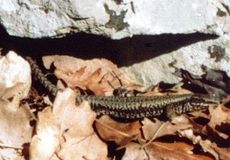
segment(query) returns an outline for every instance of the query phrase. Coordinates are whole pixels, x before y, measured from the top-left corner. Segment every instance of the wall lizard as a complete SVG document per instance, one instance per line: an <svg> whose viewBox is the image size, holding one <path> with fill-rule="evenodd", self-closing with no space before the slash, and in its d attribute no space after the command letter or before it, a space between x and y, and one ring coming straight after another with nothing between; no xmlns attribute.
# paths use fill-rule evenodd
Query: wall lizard
<svg viewBox="0 0 230 160"><path fill-rule="evenodd" d="M111 117L130 120L131 119L138 119L146 117L148 118L152 117L156 117L165 116L169 118L173 115L178 115L186 113L197 110L207 109L210 105L214 105L219 103L218 101L205 95L199 94L173 94L169 95L165 95L143 96L132 96L128 97L120 96L107 96L85 95L76 95L76 102L79 104L84 101L88 101L91 106L93 110L95 110L98 116L105 115L110 115ZM55 96L58 91L55 85L51 83L43 73L34 60L30 57L26 57L31 67L33 73L37 80L51 93Z"/></svg>

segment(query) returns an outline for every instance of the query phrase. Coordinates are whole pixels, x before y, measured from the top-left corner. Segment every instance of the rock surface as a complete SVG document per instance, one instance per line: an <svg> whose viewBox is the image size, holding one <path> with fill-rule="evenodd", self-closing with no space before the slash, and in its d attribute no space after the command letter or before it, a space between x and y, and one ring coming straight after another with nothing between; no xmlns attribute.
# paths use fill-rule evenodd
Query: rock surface
<svg viewBox="0 0 230 160"><path fill-rule="evenodd" d="M230 4L229 0L211 0L207 1L199 0L173 0L175 1L165 0L160 1L154 0L149 1L135 0L113 0L109 1L103 0L87 0L83 1L77 0L64 1L52 0L45 0L41 1L31 0L22 0L18 1L14 0L0 0L0 22L9 34L18 37L40 38L47 37L55 38L62 37L71 33L83 32L108 37L111 39L123 39L119 41L107 41L96 42L103 39L95 39L89 42L92 38L86 38L86 42L78 41L80 49L74 50L81 54L90 55L96 51L100 52L107 58L105 55L115 56L115 63L121 61L122 70L134 80L139 83L146 85L156 84L160 81L175 83L180 79L172 74L175 70L171 65L178 68L182 68L198 75L202 75L201 64L213 69L224 70L230 76L229 62L230 40ZM207 35L216 36L215 38L207 38ZM61 51L60 54L66 53ZM92 50L92 45L95 50ZM89 50L89 53L84 52Z"/></svg>
<svg viewBox="0 0 230 160"><path fill-rule="evenodd" d="M213 0L206 1L200 0L174 0L173 2L169 0L158 1L158 0L145 1L139 0L113 0L109 1L105 0L87 0L83 1L79 0L62 1L56 0L44 0L40 1L34 0L6 0L0 0L0 22L10 35L21 37L39 38L46 37L59 37L71 33L84 32L92 34L101 35L115 39L120 39L126 37L131 37L134 35L145 35L174 34L183 33L183 34L199 32L206 33L212 33L222 35L230 30L229 17L229 4L228 0L221 0L223 1Z"/></svg>
<svg viewBox="0 0 230 160"><path fill-rule="evenodd" d="M213 69L226 71L229 77L230 75L230 67L229 69L230 64L229 59L230 61L230 39L227 35L218 38L214 40L209 40L202 42L195 43L186 47L181 48L177 50L146 61L127 67L121 69L133 80L139 83L143 84L147 86L154 84L156 84L160 81L171 83L175 83L179 82L180 78L179 78L173 74L175 72L175 68L181 68L187 70L192 73L196 75L200 75L204 74L201 68L202 65Z"/></svg>

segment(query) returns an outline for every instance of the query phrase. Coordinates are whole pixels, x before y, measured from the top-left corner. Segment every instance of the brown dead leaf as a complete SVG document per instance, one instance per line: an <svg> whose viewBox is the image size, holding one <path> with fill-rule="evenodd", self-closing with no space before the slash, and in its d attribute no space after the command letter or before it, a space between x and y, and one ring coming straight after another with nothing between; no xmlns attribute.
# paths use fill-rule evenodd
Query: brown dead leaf
<svg viewBox="0 0 230 160"><path fill-rule="evenodd" d="M122 84L125 86L133 86L134 84L124 76L115 64L105 59L101 59L83 60L76 58L68 56L59 56L55 55L57 56L47 56L43 57L44 65L46 68L50 68L51 63L54 63L55 68L56 67L55 71L55 75L56 75L58 79L62 79L68 86L69 87L73 89L77 87L79 87L85 90L89 89L95 93L97 95L102 95L107 94L104 92L112 92L113 88L116 88L120 87L121 85L118 79L114 74L114 73L122 80ZM113 87L109 85L108 80L112 85Z"/></svg>
<svg viewBox="0 0 230 160"><path fill-rule="evenodd" d="M184 130L192 128L192 126L186 118L182 116L180 116L175 118L179 118L181 120L176 121L175 120L173 125L170 121L164 122L160 121L157 119L153 119L156 121L154 122L146 118L144 119L143 124L144 124L142 128L143 130L143 134L146 140L152 142L153 140L166 135L176 135L178 130Z"/></svg>
<svg viewBox="0 0 230 160"><path fill-rule="evenodd" d="M65 141L61 143L61 148L58 152L58 156L61 157L66 160L79 159L107 159L107 145L99 139L99 138L94 131L93 127L92 126L96 116L95 112L92 111L91 108L87 102L85 102L79 106L77 108L74 104L76 100L70 99L71 103L73 103L72 105L67 108L67 104L63 103L65 104L60 105L60 108L53 112L58 114L60 118L61 127L63 131L63 137ZM70 103L68 100L66 103ZM65 106L64 108L62 107ZM61 117L60 115L61 112Z"/></svg>
<svg viewBox="0 0 230 160"><path fill-rule="evenodd" d="M17 84L21 84L23 88L23 90L20 90L20 100L26 97L27 97L28 93L30 89L31 83L31 73L29 64L21 57L16 54L15 52L11 51L9 51L6 56L2 56L1 58L0 65L0 84L4 86L6 87L4 88L10 88L17 85Z"/></svg>
<svg viewBox="0 0 230 160"><path fill-rule="evenodd" d="M152 121L146 118L142 121L143 126L142 127L144 137L146 140L150 140L154 137L155 137L156 134L159 129L159 128L165 123L157 119L154 119L155 122ZM157 134L156 139L158 136Z"/></svg>
<svg viewBox="0 0 230 160"><path fill-rule="evenodd" d="M17 83L17 84L11 87L7 88L5 88L7 87L3 85L5 84L0 84L1 91L0 92L0 98L4 100L8 101L8 99L11 99L15 96L19 94L24 90L24 86L23 83Z"/></svg>
<svg viewBox="0 0 230 160"><path fill-rule="evenodd" d="M16 110L12 109L8 103L1 101L0 102L0 130L5 132L1 132L0 135L0 141L3 143L17 147L21 147L21 145L30 141L30 139L32 132L32 128L29 123L32 118L32 116L30 110L27 105L22 106Z"/></svg>
<svg viewBox="0 0 230 160"><path fill-rule="evenodd" d="M16 94L23 88L20 84L14 86L10 88L5 88L5 86L1 86L1 90L0 107L0 130L3 132L0 132L0 154L3 159L24 159L21 154L23 147L22 147L25 143L29 143L31 141L31 137L33 128L30 126L30 122L33 118L33 116L28 105L21 105L19 108L19 103L21 98L21 94Z"/></svg>
<svg viewBox="0 0 230 160"><path fill-rule="evenodd" d="M206 139L204 141L200 135L195 135L193 131L191 130L185 130L183 131L179 131L181 136L184 137L188 138L189 139L195 144L200 144L200 145L202 148L204 152L208 152L209 153L217 160L219 159L218 153L215 151L213 143L210 140Z"/></svg>
<svg viewBox="0 0 230 160"><path fill-rule="evenodd" d="M189 125L191 126L186 129L192 129L193 131L194 132L200 134L205 134L207 133L205 129L205 126L202 125L195 122L194 119L196 118L205 117L206 119L206 115L199 111L196 111L192 113L192 115L196 115L196 117L190 117L186 115L183 115L175 117L172 119L172 123L176 125L178 124L181 125ZM180 129L181 132L184 129ZM193 114L194 113L196 114Z"/></svg>
<svg viewBox="0 0 230 160"><path fill-rule="evenodd" d="M22 98L22 93L24 92L25 88L25 87L22 83L18 83L13 86L8 88L2 84L0 84L1 91L0 92L0 96L1 100L2 100L11 104L10 107L15 107L15 109L19 108L20 101Z"/></svg>
<svg viewBox="0 0 230 160"><path fill-rule="evenodd" d="M222 148L218 147L214 142L212 145L216 152L218 153L221 160L229 160L230 158L230 148Z"/></svg>
<svg viewBox="0 0 230 160"><path fill-rule="evenodd" d="M128 143L125 147L126 147L126 150L124 156L123 155L122 160L144 160L148 159L148 156L147 156L145 151L144 150L141 146L141 145L136 143L130 142L132 143Z"/></svg>
<svg viewBox="0 0 230 160"><path fill-rule="evenodd" d="M59 135L60 133L58 124L55 122L57 121L55 115L52 114L51 107L48 107L38 114L38 119L37 123L36 132L37 133L32 139L30 146L30 159L32 160L36 160L45 159L43 160L51 159L51 158L55 152L58 147L59 143Z"/></svg>
<svg viewBox="0 0 230 160"><path fill-rule="evenodd" d="M194 144L199 144L203 150L203 151L211 154L217 160L221 159L222 160L229 160L230 156L229 151L230 151L230 147L226 148L222 147L219 147L215 141L213 143L212 141L208 139L204 139L200 136L199 135L195 135L192 131L193 130L186 130L179 133L184 137L186 137L192 141L193 141Z"/></svg>
<svg viewBox="0 0 230 160"><path fill-rule="evenodd" d="M223 105L219 105L218 107L214 108L210 107L209 109L211 117L211 119L208 125L217 133L218 133L218 135L225 139L229 138L229 136L230 134L226 135L226 134L221 132L216 129L217 127L221 127L224 124L229 124L230 126L230 111L229 109L224 107ZM229 134L230 133L230 129L228 129Z"/></svg>
<svg viewBox="0 0 230 160"><path fill-rule="evenodd" d="M202 155L193 154L192 150L194 149L193 145L192 145L182 142L169 143L159 142L155 141L148 146L146 148L147 154L149 155L150 159L158 159L160 158L164 160L172 159L185 160L214 160L208 156Z"/></svg>
<svg viewBox="0 0 230 160"><path fill-rule="evenodd" d="M230 123L230 111L229 109L224 107L223 105L219 105L219 106L215 108L211 107L209 109L211 117L211 119L209 125L214 127L216 125L221 125L221 123Z"/></svg>
<svg viewBox="0 0 230 160"><path fill-rule="evenodd" d="M79 107L75 105L75 95L73 91L67 88L63 93L59 93L56 98L53 107L53 111L49 108L40 113L39 116L37 130L37 135L33 139L30 149L30 159L52 159L56 158L68 160L77 159L79 160L84 159L107 159L107 145L101 141L98 137L94 132L92 125L96 117L96 115L91 109L87 102L82 103Z"/></svg>
<svg viewBox="0 0 230 160"><path fill-rule="evenodd" d="M24 157L22 157L22 154L23 144L28 143L31 141L31 137L33 128L30 125L30 120L32 119L32 115L28 106L26 105L19 107L10 106L13 104L0 100L0 150L0 154L2 159L24 159Z"/></svg>
<svg viewBox="0 0 230 160"><path fill-rule="evenodd" d="M121 146L126 144L135 138L139 136L140 138L140 129L141 125L140 125L139 121L132 122L128 123L120 123L113 120L108 116L103 116L95 122L96 126L96 127L100 136L106 141L114 141L117 143L115 144L121 145Z"/></svg>
<svg viewBox="0 0 230 160"><path fill-rule="evenodd" d="M10 51L6 56L2 56L0 62L0 113L0 159L16 159L21 160L26 158L23 157L22 150L24 149L24 145L30 143L31 139L33 127L30 126L30 122L33 118L33 114L30 112L30 108L26 105L19 105L21 100L27 96L31 84L30 73L30 69L28 63L19 56L17 56L15 52Z"/></svg>
<svg viewBox="0 0 230 160"><path fill-rule="evenodd" d="M94 133L90 134L92 135L77 136L79 135L72 136L74 135L64 135L66 138L66 142L61 145L61 149L58 152L58 157L60 157L63 159L67 160L78 159L78 160L93 159L107 160L107 145L99 139L97 135ZM68 132L65 134L69 134Z"/></svg>

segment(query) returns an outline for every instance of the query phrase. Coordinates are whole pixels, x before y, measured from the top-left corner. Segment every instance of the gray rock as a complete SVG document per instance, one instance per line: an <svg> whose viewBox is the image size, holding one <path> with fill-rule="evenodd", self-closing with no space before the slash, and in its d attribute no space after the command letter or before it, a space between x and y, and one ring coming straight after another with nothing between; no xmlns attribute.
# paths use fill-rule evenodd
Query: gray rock
<svg viewBox="0 0 230 160"><path fill-rule="evenodd" d="M202 75L201 65L205 65L210 68L224 70L230 75L229 65L230 37L230 4L229 0L211 0L207 1L199 0L174 0L173 2L169 0L163 0L159 1L155 0L148 1L136 0L135 1L127 0L100 1L86 0L82 1L78 0L64 1L52 0L43 0L39 1L33 0L0 0L0 21L2 25L10 35L21 37L39 38L46 37L61 37L73 33L82 32L110 37L112 39L119 39L136 35L150 35L151 38L148 37L132 42L128 40L119 42L126 42L128 43L117 47L119 49L123 60L127 62L127 67L122 68L132 79L147 86L153 84L163 81L171 83L176 83L180 79L172 74L175 70L171 64L176 67L185 69L195 74ZM181 44L174 48L170 48L167 43L162 45L165 37L169 43L170 35L174 36L185 35L194 35L190 33L201 33L217 35L220 37L212 41L208 38L197 40L192 36L187 36L193 42L189 44ZM162 39L160 45L155 38L156 34ZM171 43L178 44L176 40ZM133 43L130 47L129 42ZM150 46L154 43L154 47ZM162 46L167 49L162 49ZM120 59L121 56L117 55ZM105 51L111 51L110 49Z"/></svg>
<svg viewBox="0 0 230 160"><path fill-rule="evenodd" d="M226 35L213 40L202 41L179 49L175 51L160 56L137 64L135 64L129 67L123 67L122 70L133 80L139 83L144 85L149 86L153 84L157 84L158 82L162 81L170 83L176 83L180 81L180 78L174 75L175 67L180 69L181 68L187 70L193 74L200 75L204 74L201 68L202 65L213 69L226 71L229 77L230 75L230 44L230 37Z"/></svg>
<svg viewBox="0 0 230 160"><path fill-rule="evenodd" d="M202 1L204 0L174 0L173 2L169 0L161 0L163 1L153 0L149 1L137 0L133 1L129 0L100 1L84 0L85 1L77 0L66 1L52 0L43 0L39 1L35 0L0 0L0 21L2 25L7 31L11 35L22 37L38 38L45 37L59 37L64 36L67 34L81 32L106 36L115 39L120 39L126 37L131 37L134 35L147 35L170 34L176 34L181 33L185 34L198 32L222 35L229 32L230 28L229 21L229 4L228 0L220 2L217 0Z"/></svg>

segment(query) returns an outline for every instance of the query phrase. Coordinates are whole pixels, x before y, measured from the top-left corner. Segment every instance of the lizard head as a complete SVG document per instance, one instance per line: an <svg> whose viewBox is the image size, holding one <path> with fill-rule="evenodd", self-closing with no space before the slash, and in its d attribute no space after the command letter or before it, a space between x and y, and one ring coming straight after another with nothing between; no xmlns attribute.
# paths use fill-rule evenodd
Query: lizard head
<svg viewBox="0 0 230 160"><path fill-rule="evenodd" d="M219 100L217 98L208 96L208 95L199 94L195 94L191 97L190 101L190 105L194 107L195 110L197 110L209 107L211 105L215 105L219 104Z"/></svg>

